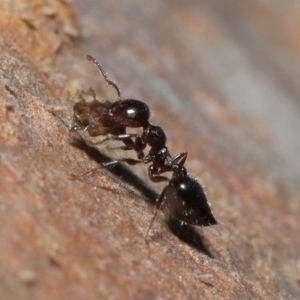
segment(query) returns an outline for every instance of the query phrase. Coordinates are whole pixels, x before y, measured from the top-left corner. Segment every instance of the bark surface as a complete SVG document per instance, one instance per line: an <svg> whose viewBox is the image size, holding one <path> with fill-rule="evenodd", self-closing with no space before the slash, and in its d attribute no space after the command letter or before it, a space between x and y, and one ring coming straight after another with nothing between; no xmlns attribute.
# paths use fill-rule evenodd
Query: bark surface
<svg viewBox="0 0 300 300"><path fill-rule="evenodd" d="M0 212L0 294L3 299L298 299L300 295L300 179L300 84L299 2L236 1L163 1L47 1L3 0L0 4ZM98 150L87 146L78 134L69 133L72 111L72 95L92 87L100 99L116 99L115 93L104 81L92 64L84 59L88 53L97 57L122 90L122 97L141 99L152 109L151 122L160 126L165 130L171 155L187 150L188 158L186 164L190 173L204 185L219 225L203 228L180 225L163 212L159 213L150 234L150 247L143 240L153 214L155 197L164 186L148 182L145 165L101 170L79 180L73 179L72 174L80 174L96 166L98 162L135 154L100 146ZM51 110L51 106L63 106L61 111Z"/></svg>

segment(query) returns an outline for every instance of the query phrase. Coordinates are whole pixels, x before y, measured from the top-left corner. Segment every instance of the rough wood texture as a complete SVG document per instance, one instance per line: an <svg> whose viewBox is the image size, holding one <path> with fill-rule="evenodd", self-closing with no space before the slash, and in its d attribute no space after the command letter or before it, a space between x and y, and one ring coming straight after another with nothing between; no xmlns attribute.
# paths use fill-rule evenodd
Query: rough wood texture
<svg viewBox="0 0 300 300"><path fill-rule="evenodd" d="M48 1L13 1L3 0L0 4L0 76L1 80L0 127L0 220L0 293L2 299L300 299L300 206L299 202L300 148L300 67L300 6L298 1L216 1L91 1ZM86 53L98 57L112 78L116 79L124 96L142 99L151 106L153 123L161 125L167 133L171 152L189 151L187 163L190 172L204 184L219 225L208 228L181 227L161 212L151 232L150 248L144 243L144 236L153 213L153 201L161 186L147 182L146 165L131 169L103 170L80 181L72 179L72 174L80 174L97 164L89 156L99 161L107 158L81 143L72 147L73 140L68 130L72 109L70 97L81 89L94 88L99 98L115 97L93 65L84 59ZM100 148L101 152L111 157L121 157L123 152ZM51 113L48 105L65 105L65 111Z"/></svg>

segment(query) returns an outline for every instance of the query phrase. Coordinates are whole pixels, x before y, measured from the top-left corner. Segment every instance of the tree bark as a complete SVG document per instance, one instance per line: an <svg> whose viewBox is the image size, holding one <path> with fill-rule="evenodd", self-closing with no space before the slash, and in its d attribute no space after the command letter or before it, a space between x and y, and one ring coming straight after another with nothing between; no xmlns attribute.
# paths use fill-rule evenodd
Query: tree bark
<svg viewBox="0 0 300 300"><path fill-rule="evenodd" d="M1 1L0 8L0 73L1 77L0 184L0 293L2 299L297 299L300 295L300 235L299 174L300 86L299 5L296 1L283 4L260 1L199 1L195 0L166 2L146 1L50 1L47 7L43 1ZM91 87L96 91L97 98L115 100L116 96L91 63L85 60L87 53L95 56L122 90L122 97L139 99L148 104L152 111L151 122L162 127L167 134L169 150L173 156L183 151L189 152L186 165L190 173L204 185L218 225L204 228L181 225L164 211L160 211L151 230L149 247L143 239L153 215L155 198L164 186L148 181L146 165L101 170L76 180L73 175L81 174L107 160L127 156L136 158L134 152L108 149L119 145L115 143L92 148L83 141L89 137L84 133L69 133L72 115L72 96Z"/></svg>

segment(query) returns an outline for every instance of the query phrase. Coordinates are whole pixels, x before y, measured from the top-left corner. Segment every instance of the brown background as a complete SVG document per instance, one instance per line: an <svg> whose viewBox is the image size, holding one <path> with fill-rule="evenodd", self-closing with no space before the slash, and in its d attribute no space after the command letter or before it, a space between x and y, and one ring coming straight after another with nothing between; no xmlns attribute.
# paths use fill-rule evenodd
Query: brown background
<svg viewBox="0 0 300 300"><path fill-rule="evenodd" d="M300 295L300 206L299 202L300 166L300 83L300 1L232 1L132 1L41 1L3 0L0 4L0 173L0 293L2 299L298 299ZM147 181L146 166L100 171L80 181L72 179L72 174L79 174L88 170L104 159L103 153L111 158L122 157L124 153L100 147L102 155L83 145L72 146L74 139L68 130L72 114L72 95L91 86L96 90L99 99L116 97L93 65L84 58L86 54L92 54L100 60L111 77L117 81L124 97L142 98L152 109L152 122L163 127L168 137L168 145L172 154L188 151L187 166L190 172L204 184L219 225L205 228L181 227L161 212L151 231L150 248L144 243L144 236L153 213L153 202L163 186ZM63 106L64 110L53 114L49 111L50 105Z"/></svg>

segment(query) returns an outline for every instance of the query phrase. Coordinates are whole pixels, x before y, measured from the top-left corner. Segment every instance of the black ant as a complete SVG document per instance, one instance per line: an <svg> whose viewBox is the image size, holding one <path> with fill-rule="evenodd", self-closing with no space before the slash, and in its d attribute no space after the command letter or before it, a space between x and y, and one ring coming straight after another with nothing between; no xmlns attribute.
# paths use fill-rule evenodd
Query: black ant
<svg viewBox="0 0 300 300"><path fill-rule="evenodd" d="M100 101L96 100L95 92L91 88L86 92L82 91L78 96L73 108L74 114L71 131L86 130L90 136L106 136L106 138L100 142L92 144L97 144L112 140L122 141L125 145L120 149L127 150L132 150L136 151L138 159L124 158L105 163L95 169L110 167L123 161L130 165L135 165L141 163L151 163L148 169L148 173L149 177L152 182L158 182L167 181L166 185L156 200L156 210L147 231L145 239L146 239L160 207L164 204L168 209L172 216L178 219L182 222L200 226L208 226L218 224L212 213L201 185L194 179L188 175L186 167L184 166L187 156L187 152L181 152L172 158L166 145L167 139L162 128L154 125L149 122L150 114L150 109L144 102L133 99L126 99L122 100L120 90L115 82L111 81L101 65L94 57L89 55L85 57L96 65L108 84L113 86L116 91L118 96L118 100L114 102L108 100ZM142 128L143 131L141 135L135 134L126 134L126 128ZM160 175L166 172L173 172L171 179ZM148 155L144 155L144 150L146 146L150 147ZM94 169L82 174L83 176L95 170Z"/></svg>

